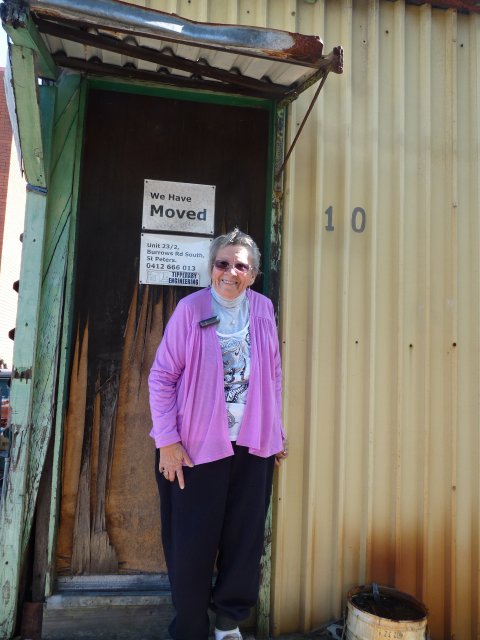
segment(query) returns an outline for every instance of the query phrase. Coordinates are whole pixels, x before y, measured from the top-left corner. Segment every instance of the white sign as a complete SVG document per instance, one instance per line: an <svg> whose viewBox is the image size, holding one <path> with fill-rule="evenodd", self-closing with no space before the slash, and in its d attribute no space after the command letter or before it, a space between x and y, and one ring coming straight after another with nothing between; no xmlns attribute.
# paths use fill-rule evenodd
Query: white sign
<svg viewBox="0 0 480 640"><path fill-rule="evenodd" d="M142 225L144 230L172 231L188 233L197 233L207 235L214 235L215 186L209 185L153 180L145 179L144 184L144 191Z"/></svg>
<svg viewBox="0 0 480 640"><path fill-rule="evenodd" d="M210 275L208 268L209 249L212 239L180 236L142 233L141 238L140 261L140 284L146 284L176 286L203 287L210 285Z"/></svg>

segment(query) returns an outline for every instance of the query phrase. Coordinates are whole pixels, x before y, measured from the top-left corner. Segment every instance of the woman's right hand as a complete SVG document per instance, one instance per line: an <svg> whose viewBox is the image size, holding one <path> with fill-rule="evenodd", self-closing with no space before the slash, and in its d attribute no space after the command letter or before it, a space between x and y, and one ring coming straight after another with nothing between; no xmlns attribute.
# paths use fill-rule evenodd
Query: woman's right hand
<svg viewBox="0 0 480 640"><path fill-rule="evenodd" d="M180 489L184 489L185 483L183 473L183 465L190 467L194 466L186 451L181 443L178 442L167 446L160 447L160 453L159 472L169 481L174 482L176 477L178 480Z"/></svg>
<svg viewBox="0 0 480 640"><path fill-rule="evenodd" d="M281 462L288 457L289 449L289 444L287 438L283 438L283 449L275 455L275 464L276 466L280 466Z"/></svg>

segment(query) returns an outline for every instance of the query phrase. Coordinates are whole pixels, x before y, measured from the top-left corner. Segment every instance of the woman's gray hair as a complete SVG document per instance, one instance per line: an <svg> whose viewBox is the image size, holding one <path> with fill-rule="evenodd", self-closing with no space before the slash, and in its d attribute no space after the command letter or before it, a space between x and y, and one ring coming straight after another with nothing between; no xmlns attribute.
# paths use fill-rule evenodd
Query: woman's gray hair
<svg viewBox="0 0 480 640"><path fill-rule="evenodd" d="M214 239L210 246L209 253L209 273L211 273L215 259L219 250L230 245L246 247L249 251L251 257L252 269L257 275L260 273L260 262L261 254L257 245L251 236L241 231L237 228L234 228L233 230L224 235L220 235Z"/></svg>

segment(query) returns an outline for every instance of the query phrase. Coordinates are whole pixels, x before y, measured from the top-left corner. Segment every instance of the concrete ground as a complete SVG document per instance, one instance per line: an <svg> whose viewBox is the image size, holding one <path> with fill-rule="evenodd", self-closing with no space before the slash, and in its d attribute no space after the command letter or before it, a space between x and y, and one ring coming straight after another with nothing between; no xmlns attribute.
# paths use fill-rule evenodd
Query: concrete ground
<svg viewBox="0 0 480 640"><path fill-rule="evenodd" d="M326 631L319 631L306 634L292 634L279 636L273 640L332 640L333 636ZM254 640L254 636L244 636L244 640Z"/></svg>
<svg viewBox="0 0 480 640"><path fill-rule="evenodd" d="M343 626L340 621L336 623L331 623L319 629L306 634L297 633L284 635L276 637L274 640L330 640L334 639L338 640L342 640L343 632ZM255 640L254 635L243 634L243 640Z"/></svg>

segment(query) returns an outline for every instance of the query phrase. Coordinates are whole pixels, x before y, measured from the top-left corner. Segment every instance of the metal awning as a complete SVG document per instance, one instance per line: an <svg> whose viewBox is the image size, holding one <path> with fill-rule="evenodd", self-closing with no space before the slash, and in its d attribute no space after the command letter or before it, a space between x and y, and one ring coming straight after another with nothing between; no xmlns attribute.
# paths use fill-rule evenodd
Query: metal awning
<svg viewBox="0 0 480 640"><path fill-rule="evenodd" d="M30 21L56 66L93 74L134 78L155 83L240 94L277 100L294 98L303 90L326 77L330 71L341 73L343 69L343 49L338 45L328 55L323 55L323 43L319 37L266 28L193 22L175 15L116 0L4 0L2 7L2 20L10 29L25 25Z"/></svg>

